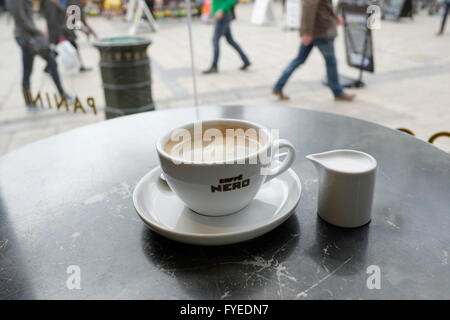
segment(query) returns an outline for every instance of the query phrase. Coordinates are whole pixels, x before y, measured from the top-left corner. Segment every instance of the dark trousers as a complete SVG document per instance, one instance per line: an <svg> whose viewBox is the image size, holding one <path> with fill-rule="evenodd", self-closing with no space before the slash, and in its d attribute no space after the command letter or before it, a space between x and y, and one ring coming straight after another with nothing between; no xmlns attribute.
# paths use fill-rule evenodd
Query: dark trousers
<svg viewBox="0 0 450 320"><path fill-rule="evenodd" d="M446 22L447 17L450 10L450 2L445 2L445 6L444 13L442 19L440 31L442 33L444 30Z"/></svg>
<svg viewBox="0 0 450 320"><path fill-rule="evenodd" d="M220 50L219 47L219 41L222 36L225 36L226 40L238 53L245 64L249 64L249 60L243 51L240 47L234 40L231 33L230 25L234 15L230 12L224 15L221 20L216 20L213 39L214 53L212 68L217 68Z"/></svg>
<svg viewBox="0 0 450 320"><path fill-rule="evenodd" d="M293 59L283 72L281 76L275 85L273 90L277 92L281 92L284 86L293 72L302 64L305 62L314 46L318 48L322 54L325 60L326 66L328 83L330 88L333 92L334 96L341 96L343 93L343 87L340 85L337 70L337 65L334 48L334 39L315 39L307 46L301 44L297 57Z"/></svg>
<svg viewBox="0 0 450 320"><path fill-rule="evenodd" d="M25 39L18 37L15 39L21 48L22 52L23 72L22 85L24 92L25 98L27 105L31 105L32 103L30 91L30 79L33 67L35 54L33 50L30 46ZM48 71L52 78L55 84L60 95L64 95L65 92L62 86L57 68L55 57L55 53L48 50L48 52L42 53L38 53L42 58L46 60L47 64Z"/></svg>

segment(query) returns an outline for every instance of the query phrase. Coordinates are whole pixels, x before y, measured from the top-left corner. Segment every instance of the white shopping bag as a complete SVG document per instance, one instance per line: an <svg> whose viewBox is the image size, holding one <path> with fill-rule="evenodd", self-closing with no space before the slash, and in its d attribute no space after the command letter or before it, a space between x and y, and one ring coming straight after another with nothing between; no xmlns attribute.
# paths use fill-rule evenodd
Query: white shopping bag
<svg viewBox="0 0 450 320"><path fill-rule="evenodd" d="M60 69L64 72L68 73L78 71L80 67L80 64L76 50L70 42L65 40L57 44L56 49L58 54L57 58L57 62Z"/></svg>

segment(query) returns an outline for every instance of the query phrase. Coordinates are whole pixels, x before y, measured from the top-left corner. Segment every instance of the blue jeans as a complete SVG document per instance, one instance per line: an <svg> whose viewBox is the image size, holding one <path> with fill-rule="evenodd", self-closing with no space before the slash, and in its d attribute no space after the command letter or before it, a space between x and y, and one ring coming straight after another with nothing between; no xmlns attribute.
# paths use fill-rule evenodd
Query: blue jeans
<svg viewBox="0 0 450 320"><path fill-rule="evenodd" d="M217 68L219 56L219 41L222 36L225 36L226 40L239 54L244 63L244 64L248 64L249 60L243 51L240 47L234 40L231 33L230 24L233 19L233 14L230 12L224 15L222 19L216 20L215 25L213 40L214 53L213 62L211 68Z"/></svg>
<svg viewBox="0 0 450 320"><path fill-rule="evenodd" d="M440 31L442 34L444 31L445 26L447 17L450 10L450 2L446 1L448 2L445 2L445 6L444 13L442 19Z"/></svg>
<svg viewBox="0 0 450 320"><path fill-rule="evenodd" d="M293 59L283 72L280 78L272 89L277 92L281 92L287 81L295 69L305 62L314 46L317 46L325 59L328 83L335 97L341 96L343 93L343 87L340 85L338 76L336 59L334 49L334 39L315 39L307 46L301 44L297 57Z"/></svg>
<svg viewBox="0 0 450 320"><path fill-rule="evenodd" d="M30 87L30 79L33 67L35 54L33 50L24 38L17 37L16 40L20 47L22 51L23 73L22 86L23 86L24 94L27 105L32 105ZM48 52L39 54L47 61L48 71L52 78L56 86L58 91L61 96L65 94L64 90L62 86L57 68L55 57L55 53L48 50Z"/></svg>

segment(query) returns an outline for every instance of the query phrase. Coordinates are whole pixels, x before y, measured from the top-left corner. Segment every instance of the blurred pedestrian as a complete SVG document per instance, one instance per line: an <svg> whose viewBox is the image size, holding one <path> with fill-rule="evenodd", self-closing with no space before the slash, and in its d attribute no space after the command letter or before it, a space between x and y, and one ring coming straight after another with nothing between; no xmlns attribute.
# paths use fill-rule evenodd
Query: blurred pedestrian
<svg viewBox="0 0 450 320"><path fill-rule="evenodd" d="M273 89L273 94L277 96L280 100L286 100L290 98L282 92L284 86L291 75L299 66L305 62L311 51L315 46L319 49L325 60L327 73L328 84L334 95L336 101L350 101L356 98L354 94L345 93L343 88L339 82L334 46L334 39L337 35L336 26L338 20L343 23L342 19L337 18L333 10L332 4L331 0L302 0L302 13L300 33L301 35L301 45L297 57L288 65L275 85Z"/></svg>
<svg viewBox="0 0 450 320"><path fill-rule="evenodd" d="M66 24L67 19L66 18L65 6L58 1L60 0L41 0L40 8L43 15L46 21L47 25L47 33L50 43L56 46L59 42L63 32L63 25Z"/></svg>
<svg viewBox="0 0 450 320"><path fill-rule="evenodd" d="M34 23L32 15L32 1L28 0L8 0L7 4L8 10L13 17L15 22L15 28L14 32L16 40L22 51L23 75L22 83L24 96L27 107L31 110L41 109L41 106L34 105L31 96L30 79L33 67L34 57L37 54L47 61L49 73L50 74L61 97L66 97L67 100L72 101L75 99L66 93L62 86L55 58L55 53L50 50L48 40Z"/></svg>
<svg viewBox="0 0 450 320"><path fill-rule="evenodd" d="M445 0L445 6L443 15L441 23L440 31L437 34L438 36L443 35L446 22L447 17L450 10L450 0Z"/></svg>
<svg viewBox="0 0 450 320"><path fill-rule="evenodd" d="M84 11L87 1L85 0L67 0L67 5L66 3L67 8L72 5L77 5L80 9L80 22L82 23L83 29L87 36L93 35L97 39L97 35L91 26L87 22L86 17ZM85 66L81 56L80 50L76 40L77 40L77 36L74 29L71 30L67 28L67 24L65 24L65 36L70 43L74 46L77 51L78 59L80 63L80 72L89 71L93 69Z"/></svg>
<svg viewBox="0 0 450 320"><path fill-rule="evenodd" d="M80 66L79 72L89 71L93 69L85 66L77 43L77 36L74 29L69 29L67 25L67 8L71 5L77 5L80 9L80 20L87 29L87 35L92 34L96 36L95 32L92 29L87 23L84 14L84 5L85 1L77 0L65 0L64 2L61 0L41 0L41 4L46 20L50 43L56 46L61 40L67 39L76 50ZM48 71L47 67L44 71Z"/></svg>
<svg viewBox="0 0 450 320"><path fill-rule="evenodd" d="M239 68L242 70L246 70L251 64L248 58L239 45L235 41L232 35L230 25L232 21L235 17L233 11L234 6L237 0L213 0L212 5L211 14L216 18L213 39L213 44L214 52L213 61L211 67L207 70L203 71L204 74L218 73L219 47L219 42L221 37L224 36L229 44L237 51L243 61L243 65Z"/></svg>

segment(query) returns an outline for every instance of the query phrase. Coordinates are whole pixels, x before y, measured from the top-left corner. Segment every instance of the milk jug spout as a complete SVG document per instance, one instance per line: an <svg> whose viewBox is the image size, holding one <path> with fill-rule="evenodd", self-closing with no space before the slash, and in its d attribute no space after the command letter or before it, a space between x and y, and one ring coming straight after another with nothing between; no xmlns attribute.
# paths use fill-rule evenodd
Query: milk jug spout
<svg viewBox="0 0 450 320"><path fill-rule="evenodd" d="M330 152L324 152L322 153L310 154L306 156L306 159L310 160L315 166L318 172L319 172L325 168L324 162L323 160L328 156L326 155Z"/></svg>

